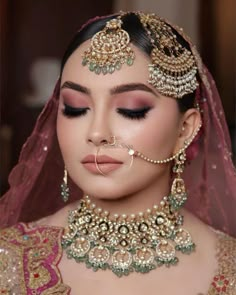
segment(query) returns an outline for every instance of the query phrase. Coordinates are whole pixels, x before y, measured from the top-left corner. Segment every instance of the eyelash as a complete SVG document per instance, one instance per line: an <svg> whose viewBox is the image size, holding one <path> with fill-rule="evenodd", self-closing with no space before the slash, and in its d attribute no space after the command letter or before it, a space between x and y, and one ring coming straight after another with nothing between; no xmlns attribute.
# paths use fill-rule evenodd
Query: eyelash
<svg viewBox="0 0 236 295"><path fill-rule="evenodd" d="M131 109L119 108L117 109L117 113L121 114L124 117L133 120L138 120L145 119L147 114L151 109L151 107L143 107L145 108L137 109Z"/></svg>
<svg viewBox="0 0 236 295"><path fill-rule="evenodd" d="M131 109L119 108L117 109L117 113L128 119L134 120L138 120L145 119L147 114L151 109L151 107L143 107L145 108L137 109ZM70 106L66 104L64 104L64 108L62 111L65 116L70 118L75 117L80 117L86 115L86 114L89 109L90 108L83 107L85 108L75 108Z"/></svg>
<svg viewBox="0 0 236 295"><path fill-rule="evenodd" d="M64 109L62 110L63 114L67 117L77 117L84 116L86 114L89 109L90 108L83 107L85 108L75 108L70 106L66 104L64 104Z"/></svg>

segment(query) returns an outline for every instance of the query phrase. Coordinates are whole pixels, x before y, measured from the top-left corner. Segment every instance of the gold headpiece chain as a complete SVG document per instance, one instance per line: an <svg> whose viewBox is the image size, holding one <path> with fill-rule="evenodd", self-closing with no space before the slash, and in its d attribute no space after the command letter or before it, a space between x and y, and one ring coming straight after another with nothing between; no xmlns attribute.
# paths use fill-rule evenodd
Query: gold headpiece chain
<svg viewBox="0 0 236 295"><path fill-rule="evenodd" d="M197 67L195 59L191 51L186 48L179 42L177 37L174 33L172 28L162 19L153 14L146 14L139 12L136 15L139 19L145 30L153 48L151 54L151 64L148 66L149 70L149 78L148 83L154 87L163 95L175 98L181 98L185 95L194 92L198 86L196 75L197 73ZM130 37L127 31L122 28L122 18L130 13L121 13L118 17L108 21L103 29L93 36L89 47L82 56L82 64L89 67L89 70L97 74L111 74L116 70L120 70L123 64L132 65L135 58L134 52L130 46Z"/></svg>

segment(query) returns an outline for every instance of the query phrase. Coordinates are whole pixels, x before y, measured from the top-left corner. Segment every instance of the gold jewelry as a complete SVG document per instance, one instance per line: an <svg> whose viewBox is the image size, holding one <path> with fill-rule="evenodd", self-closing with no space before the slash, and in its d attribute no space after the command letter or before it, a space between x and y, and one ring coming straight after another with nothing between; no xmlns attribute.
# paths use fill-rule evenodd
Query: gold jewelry
<svg viewBox="0 0 236 295"><path fill-rule="evenodd" d="M66 202L68 201L69 197L69 192L68 181L67 176L68 178L68 173L65 167L64 169L64 174L63 181L61 185L61 196L63 201Z"/></svg>
<svg viewBox="0 0 236 295"><path fill-rule="evenodd" d="M84 53L82 57L82 65L88 66L90 71L94 72L97 74L103 73L104 75L108 73L112 73L116 70L120 70L122 65L126 63L126 64L130 66L133 64L135 56L133 51L130 46L129 48L130 40L129 34L121 28L122 24L121 15L114 19L107 22L105 28L104 28L92 37L90 46Z"/></svg>
<svg viewBox="0 0 236 295"><path fill-rule="evenodd" d="M198 86L196 75L197 73L197 66L192 52L180 44L170 25L169 25L162 19L153 14L146 14L139 12L136 14L145 29L153 48L151 54L151 58L152 62L149 66L149 78L148 82L162 94L168 96L176 98L181 98L185 95L194 91ZM128 33L121 28L122 24L121 18L129 13L122 13L117 17L107 22L104 28L92 37L90 47L86 50L82 56L82 65L89 67L89 70L97 74L104 73L102 74L112 73L116 70L121 69L122 64L132 65L135 57L134 52L129 45L130 43L130 37Z"/></svg>
<svg viewBox="0 0 236 295"><path fill-rule="evenodd" d="M183 222L183 217L176 211L172 211L168 197L164 197L159 205L154 205L152 209L149 209L136 215L132 214L128 216L124 214L120 216L116 214L112 216L108 212L96 207L87 196L81 200L77 209L69 212L68 225L64 232L62 239L62 246L66 250L68 258L72 258L79 262L85 263L88 268L92 268L94 271L109 269L118 276L127 275L133 272L147 273L156 268L163 265L169 266L177 263L176 251L189 254L196 248L188 231L182 228Z"/></svg>
<svg viewBox="0 0 236 295"><path fill-rule="evenodd" d="M192 53L178 42L177 37L173 32L172 28L162 19L153 14L138 13L141 22L149 37L149 39L153 47L151 55L152 64L149 65L149 83L157 89L161 94L176 98L181 98L185 95L192 92L197 89L198 83L196 77L197 69L197 65Z"/></svg>
<svg viewBox="0 0 236 295"><path fill-rule="evenodd" d="M198 133L201 127L201 122L199 126L196 130L190 140L185 140L184 143L184 148L180 150L182 151L178 153L177 153L174 159L175 163L172 169L173 172L177 174L177 175L174 179L171 188L171 192L169 198L169 200L172 210L177 210L183 206L187 200L187 195L185 187L184 179L180 176L184 171L185 164L186 158L186 150L187 148L192 142Z"/></svg>
<svg viewBox="0 0 236 295"><path fill-rule="evenodd" d="M179 154L175 159L175 163L172 169L174 173L178 174L176 175L178 176L174 178L171 188L171 193L169 199L169 200L172 210L177 210L184 205L187 200L187 195L184 181L181 175L184 171L184 167L186 159L186 155L185 150Z"/></svg>
<svg viewBox="0 0 236 295"><path fill-rule="evenodd" d="M95 164L98 171L104 176L106 176L106 174L100 169L99 164L97 161L97 158L102 147L103 148L122 148L127 149L128 153L131 158L130 165L129 163L129 167L130 169L133 164L134 156L134 151L131 146L125 144L118 141L115 136L111 136L111 142L108 142L98 147L95 156Z"/></svg>
<svg viewBox="0 0 236 295"><path fill-rule="evenodd" d="M142 153L140 151L136 151L131 148L130 147L130 152L134 154L134 156L140 157L142 159L150 163L155 164L165 164L170 162L174 160L180 155L183 153L185 153L185 151L190 145L200 130L202 125L200 122L200 124L190 139L185 141L184 143L184 147L182 148L172 156L168 158L161 160L155 160L150 158L146 156Z"/></svg>

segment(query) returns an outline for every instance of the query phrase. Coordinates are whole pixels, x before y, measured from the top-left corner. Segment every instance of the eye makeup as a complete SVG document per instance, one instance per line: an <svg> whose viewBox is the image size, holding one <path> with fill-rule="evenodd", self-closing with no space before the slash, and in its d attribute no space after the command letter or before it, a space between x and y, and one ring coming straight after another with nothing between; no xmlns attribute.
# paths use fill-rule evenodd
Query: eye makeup
<svg viewBox="0 0 236 295"><path fill-rule="evenodd" d="M118 95L116 95L113 99L113 104L118 108L137 109L139 109L147 107L154 107L156 102L157 98L155 97L151 94L149 94L141 92L134 91L134 92L125 93Z"/></svg>
<svg viewBox="0 0 236 295"><path fill-rule="evenodd" d="M79 117L85 115L89 109L88 107L81 107L77 108L71 107L71 106L64 103L64 107L62 111L63 115L65 115L67 117Z"/></svg>
<svg viewBox="0 0 236 295"><path fill-rule="evenodd" d="M61 96L63 103L72 107L78 108L83 107L88 107L89 103L89 101L86 95L79 93L69 89L63 89L61 92Z"/></svg>
<svg viewBox="0 0 236 295"><path fill-rule="evenodd" d="M111 101L111 105L109 102L109 107L113 108L116 112L116 113L120 115L126 119L137 120L145 119L150 110L155 106L153 95L144 93L140 93L140 91L135 91L131 92L114 95ZM91 109L91 102L88 98L86 94L82 93L75 92L74 90L67 89L63 89L61 95L62 100L64 107L62 111L63 115L67 117L80 117L86 115L87 111Z"/></svg>
<svg viewBox="0 0 236 295"><path fill-rule="evenodd" d="M130 92L119 94L114 97L114 103L117 113L124 117L124 118L134 120L138 120L145 119L150 110L154 108L155 104L154 99L156 99L157 98L152 96L154 95L141 91L134 91Z"/></svg>
<svg viewBox="0 0 236 295"><path fill-rule="evenodd" d="M61 97L63 105L62 114L69 118L76 117L80 117L85 115L89 109L88 105L89 105L88 99L82 94L69 89L62 89L61 93Z"/></svg>
<svg viewBox="0 0 236 295"><path fill-rule="evenodd" d="M128 119L137 120L145 119L148 113L152 108L148 106L145 107L136 109L135 109L117 108L117 113Z"/></svg>

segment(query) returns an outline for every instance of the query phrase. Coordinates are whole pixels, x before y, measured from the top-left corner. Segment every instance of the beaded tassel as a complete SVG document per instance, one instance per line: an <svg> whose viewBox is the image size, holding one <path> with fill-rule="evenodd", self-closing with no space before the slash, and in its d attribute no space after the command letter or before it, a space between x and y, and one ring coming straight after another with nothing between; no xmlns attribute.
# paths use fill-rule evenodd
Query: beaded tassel
<svg viewBox="0 0 236 295"><path fill-rule="evenodd" d="M68 201L69 197L69 188L67 182L67 174L68 174L66 169L64 169L64 174L63 181L61 185L61 196L63 201L66 202Z"/></svg>

